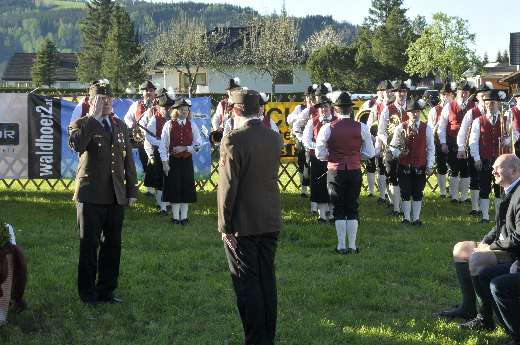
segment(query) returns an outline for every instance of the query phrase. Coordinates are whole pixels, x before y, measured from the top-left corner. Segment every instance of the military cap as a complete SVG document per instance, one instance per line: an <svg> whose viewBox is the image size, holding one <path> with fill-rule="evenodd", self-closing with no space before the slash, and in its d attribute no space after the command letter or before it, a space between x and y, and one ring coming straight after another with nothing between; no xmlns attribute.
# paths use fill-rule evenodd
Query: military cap
<svg viewBox="0 0 520 345"><path fill-rule="evenodd" d="M317 108L318 108L326 104L331 104L331 100L325 95L319 95L321 96L317 96L317 98L316 102L314 106Z"/></svg>
<svg viewBox="0 0 520 345"><path fill-rule="evenodd" d="M483 93L483 100L486 101L497 101L499 102L505 100L506 96L506 93L502 90L492 89Z"/></svg>
<svg viewBox="0 0 520 345"><path fill-rule="evenodd" d="M113 96L112 89L111 89L109 81L106 79L100 79L102 80L97 80L92 82L89 88L89 94L90 96L99 95L104 95L112 97Z"/></svg>
<svg viewBox="0 0 520 345"><path fill-rule="evenodd" d="M230 91L230 98L233 104L238 105L243 105L243 110L245 115L249 115L258 114L260 106L260 96L257 91L241 88Z"/></svg>
<svg viewBox="0 0 520 345"><path fill-rule="evenodd" d="M147 80L140 84L140 90L145 90L152 89L156 90L156 86L149 80Z"/></svg>

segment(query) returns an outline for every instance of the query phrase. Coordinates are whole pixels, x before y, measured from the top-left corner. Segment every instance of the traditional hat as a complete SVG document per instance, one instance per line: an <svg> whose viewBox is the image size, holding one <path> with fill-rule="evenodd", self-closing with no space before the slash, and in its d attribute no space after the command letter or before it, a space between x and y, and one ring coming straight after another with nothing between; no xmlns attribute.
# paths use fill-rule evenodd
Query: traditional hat
<svg viewBox="0 0 520 345"><path fill-rule="evenodd" d="M173 99L165 88L161 88L156 98L157 98L158 105L162 107L168 108L174 105L175 103L174 97Z"/></svg>
<svg viewBox="0 0 520 345"><path fill-rule="evenodd" d="M176 99L173 105L173 108L176 109L180 107L185 106L191 107L191 102L190 100L183 97L180 97Z"/></svg>
<svg viewBox="0 0 520 345"><path fill-rule="evenodd" d="M304 93L305 96L310 96L314 95L314 93L318 85L317 84L313 84L313 85L308 86Z"/></svg>
<svg viewBox="0 0 520 345"><path fill-rule="evenodd" d="M421 98L420 98L416 100L412 99L409 99L407 102L406 111L409 112L417 111L421 111L425 108L426 104L426 102Z"/></svg>
<svg viewBox="0 0 520 345"><path fill-rule="evenodd" d="M483 96L483 100L486 101L500 101L498 102L505 100L506 96L506 93L502 90L493 89L485 92L484 92Z"/></svg>
<svg viewBox="0 0 520 345"><path fill-rule="evenodd" d="M430 98L429 96L428 100L432 107L437 105L439 104L441 100L439 96L437 95L430 95Z"/></svg>
<svg viewBox="0 0 520 345"><path fill-rule="evenodd" d="M236 77L229 80L228 87L225 89L229 91L242 87L240 85L240 79L237 77Z"/></svg>
<svg viewBox="0 0 520 345"><path fill-rule="evenodd" d="M408 91L411 89L406 84L404 81L400 80L395 80L392 86L392 91L397 91L404 90Z"/></svg>
<svg viewBox="0 0 520 345"><path fill-rule="evenodd" d="M332 87L330 83L325 83L318 85L316 89L315 90L315 96L326 96L327 94L332 92Z"/></svg>
<svg viewBox="0 0 520 345"><path fill-rule="evenodd" d="M240 89L230 90L230 98L233 104L239 105L243 105L245 115L249 115L258 114L260 101L260 96L258 92L253 90L238 88Z"/></svg>
<svg viewBox="0 0 520 345"><path fill-rule="evenodd" d="M488 83L485 83L481 85L476 89L476 93L485 92L490 90L493 89L486 84Z"/></svg>
<svg viewBox="0 0 520 345"><path fill-rule="evenodd" d="M354 104L349 93L345 91L336 91L332 93L331 93L329 98L334 106L346 107L351 106Z"/></svg>
<svg viewBox="0 0 520 345"><path fill-rule="evenodd" d="M140 90L145 90L152 89L156 90L156 86L149 80L147 80L140 84Z"/></svg>
<svg viewBox="0 0 520 345"><path fill-rule="evenodd" d="M111 89L109 81L106 79L100 79L102 80L97 80L92 82L89 88L89 92L90 96L99 95L104 95L112 97L113 96L112 89Z"/></svg>
<svg viewBox="0 0 520 345"><path fill-rule="evenodd" d="M270 96L265 93L261 92L263 93L259 93L260 98L259 99L259 105L262 106L268 103L270 98Z"/></svg>
<svg viewBox="0 0 520 345"><path fill-rule="evenodd" d="M377 87L377 91L391 90L393 88L392 83L388 80L384 80L380 82L379 83Z"/></svg>
<svg viewBox="0 0 520 345"><path fill-rule="evenodd" d="M316 102L314 106L317 108L318 108L326 104L331 104L331 100L325 95L319 95L321 96L317 96L317 98Z"/></svg>
<svg viewBox="0 0 520 345"><path fill-rule="evenodd" d="M460 81L457 86L457 90L467 91L471 91L471 87L470 83L466 80L462 80L464 81Z"/></svg>

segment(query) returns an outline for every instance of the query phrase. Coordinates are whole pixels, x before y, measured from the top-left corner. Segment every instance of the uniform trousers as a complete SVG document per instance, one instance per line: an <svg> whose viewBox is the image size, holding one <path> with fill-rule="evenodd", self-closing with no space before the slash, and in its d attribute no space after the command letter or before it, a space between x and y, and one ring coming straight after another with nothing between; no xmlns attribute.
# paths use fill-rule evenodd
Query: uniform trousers
<svg viewBox="0 0 520 345"><path fill-rule="evenodd" d="M401 197L403 201L410 201L411 198L414 201L422 201L424 188L426 183L425 167L420 167L420 168L408 166L399 165L398 171L399 185L400 189Z"/></svg>
<svg viewBox="0 0 520 345"><path fill-rule="evenodd" d="M375 173L376 171L376 158L374 157L366 161L366 173Z"/></svg>
<svg viewBox="0 0 520 345"><path fill-rule="evenodd" d="M313 155L311 155L310 160L310 169L311 189L311 193L310 198L311 202L322 203L329 203L330 199L329 194L327 188L327 162L323 162L318 159Z"/></svg>
<svg viewBox="0 0 520 345"><path fill-rule="evenodd" d="M494 177L492 173L493 168L492 167L494 163L495 159L490 160L482 159L482 168L479 173L480 187L479 197L482 199L488 199L492 188L496 198L499 198L501 194L500 186L495 183Z"/></svg>
<svg viewBox="0 0 520 345"><path fill-rule="evenodd" d="M441 175L446 175L448 170L447 161L447 156L448 155L443 152L442 151L441 146L439 142L436 142L435 147L435 161L437 169L437 173Z"/></svg>
<svg viewBox="0 0 520 345"><path fill-rule="evenodd" d="M381 155L377 157L376 162L378 174L383 176L384 174L386 177L387 173L386 168L385 166L383 156L382 158Z"/></svg>
<svg viewBox="0 0 520 345"><path fill-rule="evenodd" d="M148 161L148 157L146 152L144 148L144 144L142 143L141 143L137 145L137 146L139 158L140 161L143 169L143 172L146 176L147 165Z"/></svg>
<svg viewBox="0 0 520 345"><path fill-rule="evenodd" d="M277 295L275 269L275 254L277 246L278 232L249 236L237 236L237 247L235 251L231 250L228 245L224 244L225 253L227 258L232 281L236 297L236 301L245 334L245 345L273 345L276 331L277 313Z"/></svg>
<svg viewBox="0 0 520 345"><path fill-rule="evenodd" d="M306 151L303 145L300 141L297 141L297 159L298 169L299 173L303 175L302 184L302 186L309 186L310 184L309 171L309 163L306 156Z"/></svg>
<svg viewBox="0 0 520 345"><path fill-rule="evenodd" d="M468 178L469 176L468 159L461 159L457 158L458 148L456 141L456 137L447 136L448 154L447 161L448 163L450 176L453 177Z"/></svg>
<svg viewBox="0 0 520 345"><path fill-rule="evenodd" d="M77 203L77 218L79 227L80 243L80 248L78 268L78 289L80 298L86 303L98 301L109 300L113 297L113 291L117 288L121 253L121 237L124 214L124 207L118 204L106 205L86 203ZM101 234L103 238L100 242Z"/></svg>
<svg viewBox="0 0 520 345"><path fill-rule="evenodd" d="M330 196L330 200L333 205L333 214L335 220L358 220L359 197L361 189L362 178L360 169L355 170L328 170L327 175L327 183Z"/></svg>
<svg viewBox="0 0 520 345"><path fill-rule="evenodd" d="M397 186L399 185L398 179L399 173L399 160L397 159L392 159L389 163L387 167L387 171L388 181L390 185Z"/></svg>
<svg viewBox="0 0 520 345"><path fill-rule="evenodd" d="M479 190L480 188L480 174L475 167L474 160L472 156L468 154L468 167L470 175L470 189L473 190Z"/></svg>

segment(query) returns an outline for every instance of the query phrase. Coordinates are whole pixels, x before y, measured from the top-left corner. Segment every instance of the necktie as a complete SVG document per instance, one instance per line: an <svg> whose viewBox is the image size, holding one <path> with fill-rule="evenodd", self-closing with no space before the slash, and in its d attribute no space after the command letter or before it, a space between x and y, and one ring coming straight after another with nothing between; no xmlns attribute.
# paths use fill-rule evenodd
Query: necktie
<svg viewBox="0 0 520 345"><path fill-rule="evenodd" d="M102 120L103 126L106 132L110 135L111 135L111 128L107 120L108 119L104 119Z"/></svg>

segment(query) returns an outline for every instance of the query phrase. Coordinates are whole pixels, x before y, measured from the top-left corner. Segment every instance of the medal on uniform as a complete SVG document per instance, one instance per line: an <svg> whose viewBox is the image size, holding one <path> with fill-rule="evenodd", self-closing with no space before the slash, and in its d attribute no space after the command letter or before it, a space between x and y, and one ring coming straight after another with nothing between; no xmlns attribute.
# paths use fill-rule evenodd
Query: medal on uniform
<svg viewBox="0 0 520 345"><path fill-rule="evenodd" d="M123 158L127 157L126 156L126 150L123 150Z"/></svg>

